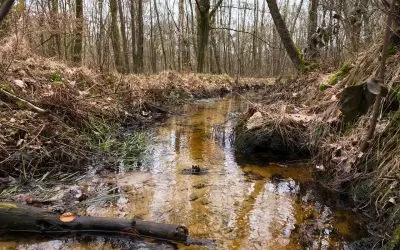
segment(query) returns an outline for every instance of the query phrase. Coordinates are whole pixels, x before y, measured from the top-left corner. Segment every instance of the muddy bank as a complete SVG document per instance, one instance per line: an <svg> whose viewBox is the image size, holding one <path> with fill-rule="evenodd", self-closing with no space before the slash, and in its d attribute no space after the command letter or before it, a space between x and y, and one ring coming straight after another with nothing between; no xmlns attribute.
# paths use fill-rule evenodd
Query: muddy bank
<svg viewBox="0 0 400 250"><path fill-rule="evenodd" d="M280 113L263 113L254 108L249 110L240 118L235 130L235 148L237 156L244 160L254 158L263 159L270 162L282 162L311 159L311 151L307 142L308 128L307 124L313 118L297 115L279 115Z"/></svg>

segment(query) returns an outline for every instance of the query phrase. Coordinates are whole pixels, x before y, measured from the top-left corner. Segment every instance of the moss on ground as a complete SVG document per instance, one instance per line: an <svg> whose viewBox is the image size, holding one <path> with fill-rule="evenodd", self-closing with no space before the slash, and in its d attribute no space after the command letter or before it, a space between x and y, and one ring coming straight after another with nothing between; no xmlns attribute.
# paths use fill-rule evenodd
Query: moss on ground
<svg viewBox="0 0 400 250"><path fill-rule="evenodd" d="M384 249L387 250L395 250L400 248L400 225L397 225L396 229L394 231L392 238L390 242Z"/></svg>
<svg viewBox="0 0 400 250"><path fill-rule="evenodd" d="M340 68L339 70L331 75L328 80L327 83L321 83L319 86L319 90L322 92L336 84L346 76L354 66L349 62L345 62Z"/></svg>

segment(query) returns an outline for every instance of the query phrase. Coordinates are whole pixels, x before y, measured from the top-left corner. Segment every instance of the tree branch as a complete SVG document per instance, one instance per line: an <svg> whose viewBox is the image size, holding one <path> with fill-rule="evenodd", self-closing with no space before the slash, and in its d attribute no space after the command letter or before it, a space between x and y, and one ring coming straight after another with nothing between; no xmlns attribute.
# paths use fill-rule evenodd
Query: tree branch
<svg viewBox="0 0 400 250"><path fill-rule="evenodd" d="M221 5L223 1L224 0L219 0L218 2L212 10L209 15L210 17L210 19L214 16L217 10ZM197 0L196 1L197 3Z"/></svg>
<svg viewBox="0 0 400 250"><path fill-rule="evenodd" d="M201 7L198 1L199 0L195 0L196 4L197 7L199 11L201 11Z"/></svg>
<svg viewBox="0 0 400 250"><path fill-rule="evenodd" d="M34 111L38 112L39 113L46 113L47 111L34 105L31 103L5 90L0 88L0 93L2 93L6 95L11 98L12 98L23 103Z"/></svg>
<svg viewBox="0 0 400 250"><path fill-rule="evenodd" d="M243 30L239 30L231 28L225 27L212 27L209 29L214 30L225 30L237 32L242 33L248 34L261 41L266 44L271 48L277 49L281 49L278 47L272 46L271 43L258 36L257 37L254 33Z"/></svg>

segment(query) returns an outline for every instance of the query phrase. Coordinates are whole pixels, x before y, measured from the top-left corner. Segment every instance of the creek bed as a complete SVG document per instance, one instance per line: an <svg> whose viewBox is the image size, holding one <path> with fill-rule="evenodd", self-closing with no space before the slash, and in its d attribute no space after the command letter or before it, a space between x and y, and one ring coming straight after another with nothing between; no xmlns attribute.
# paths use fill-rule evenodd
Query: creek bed
<svg viewBox="0 0 400 250"><path fill-rule="evenodd" d="M111 172L106 175L88 175L76 184L86 190L95 188L99 183L113 183L118 198L111 202L101 202L88 206L84 212L88 215L137 218L159 222L187 225L192 238L214 239L216 249L303 249L304 244L312 245L316 249L340 249L362 236L361 223L356 215L345 209L345 203L325 193L321 193L312 176L311 167L305 163L293 165L251 163L240 163L236 161L233 145L233 130L235 123L235 115L247 108L247 102L239 97L226 97L228 98L199 101L180 108L184 115L172 117L156 129L150 160L140 170ZM93 239L67 239L47 241L0 241L0 249L167 249L202 249L207 247L177 245L139 240L134 242L112 240L100 237ZM205 174L182 174L193 166L199 166Z"/></svg>

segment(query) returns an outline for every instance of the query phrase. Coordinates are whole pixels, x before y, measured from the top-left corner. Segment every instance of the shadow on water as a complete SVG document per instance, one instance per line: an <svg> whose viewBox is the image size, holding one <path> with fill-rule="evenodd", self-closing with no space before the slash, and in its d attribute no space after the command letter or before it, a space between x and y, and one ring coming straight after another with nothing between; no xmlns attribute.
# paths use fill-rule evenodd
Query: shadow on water
<svg viewBox="0 0 400 250"><path fill-rule="evenodd" d="M311 169L307 164L286 165L266 164L259 161L248 163L237 163L233 146L233 129L238 112L244 111L248 104L239 98L231 97L222 99L201 101L181 108L186 115L172 117L164 124L158 128L154 142L151 161L144 171L110 174L105 181L115 183L121 196L114 202L88 206L86 213L93 216L135 217L146 220L186 225L189 229L191 237L198 239L213 239L218 249L303 249L304 244L323 249L344 247L348 241L359 239L362 231L354 214L329 202L329 195L321 194L312 176ZM197 246L171 245L147 242L139 242L140 246L128 246L121 241L119 245L101 238L94 241L57 241L28 244L12 242L8 244L21 249L112 249L116 248L165 249L177 248L188 249L202 249ZM181 174L194 166L198 166L207 171L205 175ZM96 184L94 180L102 177L94 177L83 182ZM0 243L0 249L6 247L5 243Z"/></svg>

